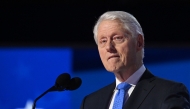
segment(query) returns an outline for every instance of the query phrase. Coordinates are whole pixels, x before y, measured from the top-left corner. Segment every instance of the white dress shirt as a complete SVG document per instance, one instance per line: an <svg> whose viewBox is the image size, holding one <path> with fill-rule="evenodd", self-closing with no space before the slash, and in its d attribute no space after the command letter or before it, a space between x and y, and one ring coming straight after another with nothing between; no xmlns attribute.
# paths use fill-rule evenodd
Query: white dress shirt
<svg viewBox="0 0 190 109"><path fill-rule="evenodd" d="M135 87L140 78L145 71L146 69L144 65L142 65L135 73L128 78L125 82L131 85L131 86L128 91L125 95L124 104L126 102L128 98L131 94ZM112 109L114 101L115 96L118 91L115 87L114 93L113 91L113 96L112 96L110 104L109 109ZM116 77L116 86L121 83Z"/></svg>

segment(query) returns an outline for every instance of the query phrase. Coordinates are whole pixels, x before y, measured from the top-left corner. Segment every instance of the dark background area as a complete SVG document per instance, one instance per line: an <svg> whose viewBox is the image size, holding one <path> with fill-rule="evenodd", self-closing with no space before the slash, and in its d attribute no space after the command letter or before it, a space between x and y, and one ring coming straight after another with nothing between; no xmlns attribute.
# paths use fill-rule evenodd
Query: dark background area
<svg viewBox="0 0 190 109"><path fill-rule="evenodd" d="M190 0L165 0L161 1L149 0L111 0L89 1L79 1L71 0L67 1L63 0L57 1L36 1L24 0L22 1L5 1L0 4L1 7L0 12L1 17L0 18L0 45L3 46L71 46L78 47L83 46L96 46L93 37L92 29L96 21L101 14L107 11L118 10L126 11L134 15L140 23L143 29L145 36L146 46L169 46L173 45L178 46L189 46L190 36L189 37L190 27Z"/></svg>

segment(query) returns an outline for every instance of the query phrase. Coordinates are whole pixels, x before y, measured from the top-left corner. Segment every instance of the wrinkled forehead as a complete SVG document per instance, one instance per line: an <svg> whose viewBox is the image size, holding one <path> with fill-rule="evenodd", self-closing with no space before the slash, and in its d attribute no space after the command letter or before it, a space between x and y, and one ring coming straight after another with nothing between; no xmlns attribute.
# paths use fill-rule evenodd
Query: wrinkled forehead
<svg viewBox="0 0 190 109"><path fill-rule="evenodd" d="M113 24L119 27L123 30L126 31L124 30L129 31L129 29L125 27L124 23L118 19L111 20L109 19L105 19L107 20L103 20L98 24L97 28L97 32L98 32L100 27L105 27L105 30L107 27L108 29L111 24L113 25Z"/></svg>
<svg viewBox="0 0 190 109"><path fill-rule="evenodd" d="M129 28L127 27L129 26L125 26L123 22L118 19L111 20L109 19L105 19L107 20L103 20L98 24L97 31L97 35L98 37L98 32L103 31L101 30L106 30L112 28L112 25L114 28L118 28L122 31L127 34L131 34L131 32Z"/></svg>
<svg viewBox="0 0 190 109"><path fill-rule="evenodd" d="M103 19L105 20L101 20L97 26L97 29L102 23L107 22L112 22L113 24L113 22L118 24L119 25L123 26L124 28L124 22L120 21L122 20L116 19Z"/></svg>

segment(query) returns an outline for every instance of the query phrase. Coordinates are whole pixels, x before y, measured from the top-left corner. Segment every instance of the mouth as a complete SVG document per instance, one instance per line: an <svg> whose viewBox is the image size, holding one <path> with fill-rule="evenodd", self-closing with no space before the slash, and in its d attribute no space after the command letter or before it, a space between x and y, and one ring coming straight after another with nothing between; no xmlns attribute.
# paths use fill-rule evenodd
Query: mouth
<svg viewBox="0 0 190 109"><path fill-rule="evenodd" d="M108 59L108 60L112 58L118 58L120 56L118 55L111 55L113 56L109 56Z"/></svg>

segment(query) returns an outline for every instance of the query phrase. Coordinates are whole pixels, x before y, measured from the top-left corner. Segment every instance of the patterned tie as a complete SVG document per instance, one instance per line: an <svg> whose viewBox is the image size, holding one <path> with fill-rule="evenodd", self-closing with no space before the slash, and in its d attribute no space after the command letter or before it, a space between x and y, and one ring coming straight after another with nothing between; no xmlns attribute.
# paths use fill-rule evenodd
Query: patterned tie
<svg viewBox="0 0 190 109"><path fill-rule="evenodd" d="M126 83L127 82L123 82L123 83L118 84L117 88L118 90L117 94L115 96L113 107L112 109L122 109L123 105L124 98L125 94L125 91L129 89L131 85Z"/></svg>

